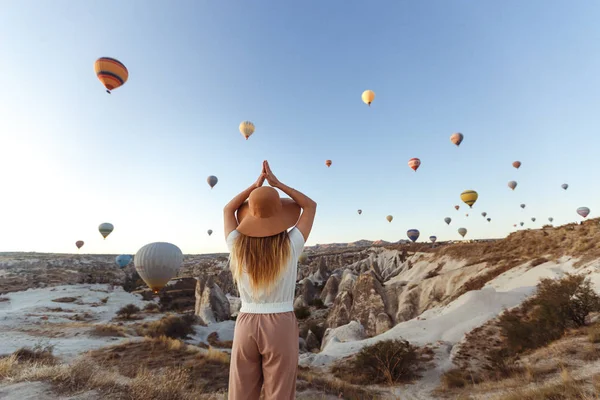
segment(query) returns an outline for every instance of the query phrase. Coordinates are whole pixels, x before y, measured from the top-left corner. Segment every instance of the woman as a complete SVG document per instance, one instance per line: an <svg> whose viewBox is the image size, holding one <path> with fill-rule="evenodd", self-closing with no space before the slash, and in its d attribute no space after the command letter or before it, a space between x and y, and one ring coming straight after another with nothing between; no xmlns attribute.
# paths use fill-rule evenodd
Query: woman
<svg viewBox="0 0 600 400"><path fill-rule="evenodd" d="M262 389L266 400L283 400L295 398L298 355L298 326L293 307L298 258L311 231L316 211L316 203L305 195L281 183L273 174L268 163L264 160L262 174L254 184L231 200L224 208L224 228L227 244L230 251L231 270L239 290L242 304L236 323L231 358L229 382L229 400L258 400ZM277 188L292 198L280 199ZM272 187L262 187L265 178Z"/></svg>

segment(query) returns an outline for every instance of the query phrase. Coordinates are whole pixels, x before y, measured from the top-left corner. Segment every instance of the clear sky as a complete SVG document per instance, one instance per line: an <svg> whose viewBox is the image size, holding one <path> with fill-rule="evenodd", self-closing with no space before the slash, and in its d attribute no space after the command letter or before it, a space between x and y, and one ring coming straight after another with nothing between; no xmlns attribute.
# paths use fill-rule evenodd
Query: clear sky
<svg viewBox="0 0 600 400"><path fill-rule="evenodd" d="M262 160L267 158L279 179L313 198L319 204L315 225L308 244L382 239L392 241L406 238L406 229L419 228L422 241L435 234L439 240L458 239L457 228L468 228L468 238L504 237L522 220L526 227L539 227L552 215L558 224L579 220L576 207L589 206L596 217L600 209L600 187L596 180L600 167L600 2L531 0L491 1L225 1L2 1L0 7L0 251L76 252L75 240L85 240L81 253L132 253L153 240L173 242L186 253L225 252L221 207L258 177ZM108 95L94 74L93 63L100 56L116 57L129 68L129 82ZM478 190L480 197L468 217L458 195L465 189ZM246 142L237 129L242 120L254 121L257 132ZM96 229L101 222L113 222L115 231L104 241ZM375 90L376 98L370 109L360 99L365 88ZM449 136L458 130L466 136L459 149L450 143ZM411 157L419 157L423 163L416 174L406 164ZM206 182L207 175L217 175L220 181L212 191ZM513 193L506 185L513 178L519 185ZM515 159L524 163L518 171L510 165ZM449 227L442 221L447 215L454 219ZM566 181L571 186L565 192L559 186ZM390 213L395 217L391 225L384 217ZM325 159L333 159L332 168L325 167ZM479 214L488 211L490 224Z"/></svg>

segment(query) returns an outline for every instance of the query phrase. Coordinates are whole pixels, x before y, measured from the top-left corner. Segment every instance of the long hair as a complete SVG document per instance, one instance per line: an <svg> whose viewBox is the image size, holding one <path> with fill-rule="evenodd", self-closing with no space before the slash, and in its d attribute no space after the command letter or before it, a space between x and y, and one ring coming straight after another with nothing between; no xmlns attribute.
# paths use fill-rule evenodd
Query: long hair
<svg viewBox="0 0 600 400"><path fill-rule="evenodd" d="M235 281L238 282L244 272L248 273L251 288L254 293L264 290L270 292L288 262L291 255L291 249L289 236L287 231L284 231L279 234L267 237L250 237L240 233L235 240L231 254L231 260L230 267Z"/></svg>

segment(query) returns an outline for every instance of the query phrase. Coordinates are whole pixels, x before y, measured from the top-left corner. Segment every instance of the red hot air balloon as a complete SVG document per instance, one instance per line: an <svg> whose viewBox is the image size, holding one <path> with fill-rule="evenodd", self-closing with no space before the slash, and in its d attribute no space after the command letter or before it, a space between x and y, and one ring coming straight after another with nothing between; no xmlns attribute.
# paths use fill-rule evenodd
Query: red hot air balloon
<svg viewBox="0 0 600 400"><path fill-rule="evenodd" d="M325 164L326 164L327 167L330 167L332 165L332 161L330 160L326 160Z"/></svg>
<svg viewBox="0 0 600 400"><path fill-rule="evenodd" d="M421 162L419 158L411 158L408 162L408 166L416 172L417 170L421 164Z"/></svg>
<svg viewBox="0 0 600 400"><path fill-rule="evenodd" d="M450 136L450 138L451 142L457 146L459 146L463 140L464 139L464 135L461 133L455 133Z"/></svg>
<svg viewBox="0 0 600 400"><path fill-rule="evenodd" d="M455 205L454 208L458 211L460 207L459 205Z"/></svg>
<svg viewBox="0 0 600 400"><path fill-rule="evenodd" d="M517 169L521 166L521 162L519 161L514 161L512 164L513 167Z"/></svg>
<svg viewBox="0 0 600 400"><path fill-rule="evenodd" d="M75 243L77 248L79 249L84 245L84 241L78 240L80 241L78 241Z"/></svg>

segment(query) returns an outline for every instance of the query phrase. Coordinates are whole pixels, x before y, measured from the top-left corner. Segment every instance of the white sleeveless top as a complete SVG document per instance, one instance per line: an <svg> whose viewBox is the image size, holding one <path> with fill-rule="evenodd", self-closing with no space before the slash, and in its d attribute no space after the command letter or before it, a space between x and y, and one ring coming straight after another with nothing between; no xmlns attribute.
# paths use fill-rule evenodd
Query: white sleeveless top
<svg viewBox="0 0 600 400"><path fill-rule="evenodd" d="M291 256L270 293L262 290L253 295L248 274L244 271L237 283L242 305L239 312L262 314L290 312L294 310L293 306L297 273L297 262L305 243L302 233L298 229L294 227L289 233L291 249ZM229 234L226 241L229 250L231 253L235 239L239 236L239 231L235 230Z"/></svg>

